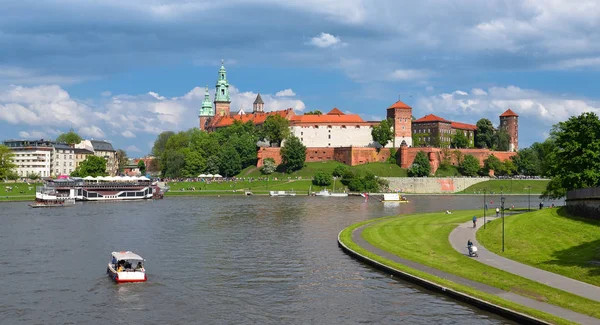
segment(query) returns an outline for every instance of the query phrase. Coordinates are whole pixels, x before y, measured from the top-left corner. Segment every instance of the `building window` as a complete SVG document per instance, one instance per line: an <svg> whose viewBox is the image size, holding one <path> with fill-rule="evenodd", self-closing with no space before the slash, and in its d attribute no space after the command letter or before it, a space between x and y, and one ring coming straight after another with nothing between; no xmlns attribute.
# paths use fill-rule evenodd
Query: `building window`
<svg viewBox="0 0 600 325"><path fill-rule="evenodd" d="M331 139L331 135L329 133L328 138Z"/></svg>
<svg viewBox="0 0 600 325"><path fill-rule="evenodd" d="M303 132L301 132L301 137L303 134Z"/></svg>
<svg viewBox="0 0 600 325"><path fill-rule="evenodd" d="M328 125L327 128L330 129L333 127L330 125Z"/></svg>
<svg viewBox="0 0 600 325"><path fill-rule="evenodd" d="M314 128L318 129L320 127L318 125L314 125Z"/></svg>
<svg viewBox="0 0 600 325"><path fill-rule="evenodd" d="M346 126L344 125L341 126L342 129L346 129Z"/></svg>

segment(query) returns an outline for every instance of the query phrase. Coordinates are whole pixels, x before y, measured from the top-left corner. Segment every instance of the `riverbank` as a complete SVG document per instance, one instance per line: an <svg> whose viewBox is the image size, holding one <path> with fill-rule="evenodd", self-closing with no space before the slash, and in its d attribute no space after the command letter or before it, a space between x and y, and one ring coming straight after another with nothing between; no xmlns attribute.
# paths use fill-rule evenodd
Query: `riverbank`
<svg viewBox="0 0 600 325"><path fill-rule="evenodd" d="M498 220L488 223L486 229L482 229L477 232L477 240L490 251L515 261L600 287L600 225L600 221L579 218L574 216L569 216L565 208L547 209L548 208L505 219L505 232L510 234L505 243L505 250L502 254L502 243L501 232L502 222Z"/></svg>
<svg viewBox="0 0 600 325"><path fill-rule="evenodd" d="M561 318L561 313L549 313L540 311L535 308L538 304L551 304L577 313L594 317L600 317L600 303L565 292L485 265L454 250L448 240L449 234L460 224L469 221L473 215L482 215L482 211L457 211L450 215L442 213L427 213L377 219L357 224L343 230L340 234L340 241L356 252L387 266L451 289L488 302L556 324L571 324L572 322ZM360 238L382 252L381 254L376 254L355 242ZM421 270L393 260L393 256L409 261L425 268ZM524 306L522 301L528 301L533 308ZM353 236L355 230L360 231L360 235ZM428 269L443 273L436 275ZM383 253L392 255L384 258Z"/></svg>

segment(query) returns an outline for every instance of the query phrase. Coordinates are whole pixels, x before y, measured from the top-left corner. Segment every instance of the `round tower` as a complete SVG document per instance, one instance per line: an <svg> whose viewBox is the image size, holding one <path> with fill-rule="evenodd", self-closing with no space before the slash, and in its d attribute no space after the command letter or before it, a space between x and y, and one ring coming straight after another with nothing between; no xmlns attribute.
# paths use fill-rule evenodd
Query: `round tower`
<svg viewBox="0 0 600 325"><path fill-rule="evenodd" d="M399 147L404 140L407 146L412 147L412 108L401 101L397 101L387 109L387 118L393 120L393 130L394 128L393 143L394 147Z"/></svg>
<svg viewBox="0 0 600 325"><path fill-rule="evenodd" d="M499 116L500 120L500 128L504 129L508 133L509 137L509 151L514 151L514 152L518 151L518 115L509 109Z"/></svg>

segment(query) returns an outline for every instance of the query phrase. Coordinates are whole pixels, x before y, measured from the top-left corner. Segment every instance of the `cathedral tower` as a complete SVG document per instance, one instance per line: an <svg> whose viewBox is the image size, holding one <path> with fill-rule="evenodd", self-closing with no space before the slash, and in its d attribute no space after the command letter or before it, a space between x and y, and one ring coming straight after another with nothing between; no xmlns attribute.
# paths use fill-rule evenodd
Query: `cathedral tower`
<svg viewBox="0 0 600 325"><path fill-rule="evenodd" d="M400 147L403 141L407 146L412 147L412 108L401 101L398 101L387 109L387 118L393 120L393 128L394 132L393 139L393 143L394 147Z"/></svg>
<svg viewBox="0 0 600 325"><path fill-rule="evenodd" d="M260 94L259 92L253 104L253 113L264 113L264 102L261 97Z"/></svg>
<svg viewBox="0 0 600 325"><path fill-rule="evenodd" d="M504 129L508 133L509 137L509 150L514 152L518 151L518 115L509 109L499 116L500 120L500 128Z"/></svg>
<svg viewBox="0 0 600 325"><path fill-rule="evenodd" d="M229 92L228 90L229 86L227 79L226 72L224 65L224 61L222 59L222 64L219 70L218 79L216 85L215 99L214 100L216 115L219 116L230 116L230 104L231 102Z"/></svg>
<svg viewBox="0 0 600 325"><path fill-rule="evenodd" d="M202 106L199 112L199 126L200 130L206 130L206 128L212 117L214 117L215 113L211 102L209 93L208 88L208 86L206 86L205 91L205 95L204 99L202 103Z"/></svg>

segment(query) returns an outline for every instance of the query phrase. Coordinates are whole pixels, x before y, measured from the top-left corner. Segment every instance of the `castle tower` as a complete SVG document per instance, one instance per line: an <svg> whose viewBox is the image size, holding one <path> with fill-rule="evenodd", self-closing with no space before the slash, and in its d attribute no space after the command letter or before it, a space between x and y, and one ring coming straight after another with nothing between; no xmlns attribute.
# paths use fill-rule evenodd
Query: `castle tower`
<svg viewBox="0 0 600 325"><path fill-rule="evenodd" d="M408 147L412 147L412 108L401 101L398 101L388 108L387 109L387 118L393 120L393 128L394 132L393 139L393 147L400 147L403 142L404 141Z"/></svg>
<svg viewBox="0 0 600 325"><path fill-rule="evenodd" d="M253 104L253 113L264 113L264 102L261 97L260 94L259 92Z"/></svg>
<svg viewBox="0 0 600 325"><path fill-rule="evenodd" d="M230 102L231 104L230 96L228 91L229 85L227 80L226 71L224 65L224 60L222 60L222 64L219 70L218 79L216 85L216 90L214 102L215 106L216 116L229 116L230 112Z"/></svg>
<svg viewBox="0 0 600 325"><path fill-rule="evenodd" d="M210 98L209 92L208 90L208 86L206 86L205 91L205 97L202 103L201 110L200 108L199 115L199 126L200 130L206 130L207 125L215 114Z"/></svg>
<svg viewBox="0 0 600 325"><path fill-rule="evenodd" d="M504 129L508 134L510 138L509 141L509 150L514 152L518 151L518 115L509 109L499 116L500 120L500 128Z"/></svg>

